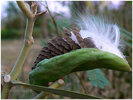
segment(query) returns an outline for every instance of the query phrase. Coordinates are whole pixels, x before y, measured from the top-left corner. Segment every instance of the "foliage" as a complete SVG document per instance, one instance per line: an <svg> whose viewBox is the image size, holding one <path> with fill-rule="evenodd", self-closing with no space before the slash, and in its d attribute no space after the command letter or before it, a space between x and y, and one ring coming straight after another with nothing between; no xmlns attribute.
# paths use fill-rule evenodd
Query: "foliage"
<svg viewBox="0 0 133 100"><path fill-rule="evenodd" d="M46 42L41 40L41 46L46 47Z"/></svg>
<svg viewBox="0 0 133 100"><path fill-rule="evenodd" d="M120 30L121 33L123 37L122 40L124 43L126 45L131 47L132 45L132 33L121 27Z"/></svg>
<svg viewBox="0 0 133 100"><path fill-rule="evenodd" d="M11 20L17 17L15 15L19 15L20 14L19 9L17 7L15 3L16 3L15 1L9 1L9 3L8 3L8 7L6 8L6 11L8 15L7 16L8 16L8 20ZM18 16L17 16L18 17Z"/></svg>
<svg viewBox="0 0 133 100"><path fill-rule="evenodd" d="M7 8L5 10L7 13L7 18L2 18L2 30L1 32L2 36L1 34L2 37L0 38L5 39L11 39L18 38L22 37L22 33L24 32L24 26L25 22L23 16L20 11L17 7L15 3L15 1L9 1Z"/></svg>
<svg viewBox="0 0 133 100"><path fill-rule="evenodd" d="M63 34L62 33L62 27L65 27L69 29L69 25L70 23L69 19L68 19L64 17L61 18L57 19L56 18L57 27L58 25L59 33ZM56 35L55 32L55 26L52 22L51 20L47 20L48 22L47 21L47 26L49 30L48 29L49 33L51 33L52 36L55 36ZM57 17L62 16L59 14L57 14ZM52 33L51 32L51 30L54 30Z"/></svg>
<svg viewBox="0 0 133 100"><path fill-rule="evenodd" d="M7 39L20 38L20 36L21 35L17 34L21 32L15 29L5 29L7 28L1 30L1 38L3 39Z"/></svg>
<svg viewBox="0 0 133 100"><path fill-rule="evenodd" d="M98 87L98 86L103 89L104 89L104 86L110 86L110 83L106 78L103 72L99 69L95 69L93 70L89 70L87 71L90 82L92 84L96 87Z"/></svg>

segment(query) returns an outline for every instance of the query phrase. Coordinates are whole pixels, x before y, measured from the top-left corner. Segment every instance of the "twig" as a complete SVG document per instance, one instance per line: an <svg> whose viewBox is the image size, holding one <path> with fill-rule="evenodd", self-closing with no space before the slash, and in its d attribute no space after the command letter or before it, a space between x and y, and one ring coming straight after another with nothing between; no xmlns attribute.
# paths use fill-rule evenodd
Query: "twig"
<svg viewBox="0 0 133 100"><path fill-rule="evenodd" d="M59 89L55 89L48 87L36 85L29 84L15 81L10 82L13 84L11 85L18 86L23 86L31 89L36 90L47 92L58 95L61 95L67 97L74 98L77 99L75 98L84 99L101 99L101 97L98 97L86 94L79 93L72 91L65 90Z"/></svg>
<svg viewBox="0 0 133 100"><path fill-rule="evenodd" d="M81 78L79 74L78 76L78 72L75 72L75 74L78 78L81 85L85 93L88 94L88 92L82 79Z"/></svg>
<svg viewBox="0 0 133 100"><path fill-rule="evenodd" d="M3 85L2 90L1 98L3 99L7 99L8 98L9 90L10 90L12 86L11 83L4 83L4 87Z"/></svg>
<svg viewBox="0 0 133 100"><path fill-rule="evenodd" d="M32 13L24 13L29 10L27 9L26 11L26 7L24 10L23 7L24 5L25 8L24 4L24 2L22 1L18 2L20 1L17 1L18 5L23 12L26 16L30 16L32 17L28 17L27 23L26 27L25 34L24 44L20 54L16 62L16 63L13 68L11 72L10 71L11 80L15 80L20 72L26 58L29 52L31 47L34 42L32 35L33 27L34 27L34 23L36 19Z"/></svg>
<svg viewBox="0 0 133 100"><path fill-rule="evenodd" d="M50 94L46 92L44 92L42 91L41 93L34 97L34 99L42 99L46 97L46 96ZM57 88L61 87L64 83L61 83L57 81L58 82L56 82L49 86L51 88Z"/></svg>
<svg viewBox="0 0 133 100"><path fill-rule="evenodd" d="M40 13L36 14L35 18L36 17L37 18L43 15L47 12L47 11L47 10Z"/></svg>
<svg viewBox="0 0 133 100"><path fill-rule="evenodd" d="M57 24L55 20L54 15L53 17L51 11L50 11L46 0L45 2L47 7L46 7L52 20L54 25L55 25L57 35L60 36L60 35Z"/></svg>
<svg viewBox="0 0 133 100"><path fill-rule="evenodd" d="M27 18L28 19L27 22L25 33L24 44L20 54L17 60L15 65L14 66L12 70L9 74L4 76L4 83L2 93L2 99L4 99L8 97L8 94L12 86L10 84L11 81L16 79L18 76L22 68L25 61L25 59L26 59L31 47L34 42L32 35L33 27L34 27L34 23L36 19L36 16L35 18L37 11L37 6L34 1L34 3L32 3L32 7L33 13L27 8L24 2L25 1L17 1L17 3L19 7L24 14Z"/></svg>
<svg viewBox="0 0 133 100"><path fill-rule="evenodd" d="M30 19L31 17L32 19L32 14L30 10L28 9L27 8L23 1L17 1L17 3L22 12L26 15L26 17Z"/></svg>

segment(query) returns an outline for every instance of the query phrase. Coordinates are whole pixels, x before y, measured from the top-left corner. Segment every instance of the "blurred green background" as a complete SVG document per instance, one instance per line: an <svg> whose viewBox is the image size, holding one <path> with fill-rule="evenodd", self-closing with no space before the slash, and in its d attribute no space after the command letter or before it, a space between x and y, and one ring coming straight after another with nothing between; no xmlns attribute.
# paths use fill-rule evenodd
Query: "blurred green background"
<svg viewBox="0 0 133 100"><path fill-rule="evenodd" d="M125 49L121 49L126 57L126 58L129 63L131 67L132 63L132 10L132 2L128 1L129 2L120 1L122 2L116 1L50 1L52 2L47 2L50 10L55 19L56 22L58 26L59 32L62 33L62 28L63 26L69 28L69 26L73 24L73 23L72 19L75 17L77 12L84 13L85 9L87 9L92 13L95 15L102 15L106 17L111 21L118 24L120 26L121 34L121 43ZM22 47L25 29L26 21L25 17L20 10L17 5L15 1L3 1L1 7L2 11L1 18L1 41L2 45L1 46L2 70L8 72L10 72L19 54ZM81 72L82 79L83 79L87 88L89 93L93 95L100 96L106 98L132 98L132 73L107 70L103 69L102 71L106 74L105 75L112 85L108 87L108 86L103 89L94 87L89 81L87 72ZM54 25L48 12L43 16L36 20L33 32L33 36L35 40L35 42L26 61L19 77L20 81L28 82L28 73L31 69L31 67L39 52L42 47L42 41L46 41L46 42L54 36L56 36L56 30ZM83 91L76 76L72 73L73 74L68 75L64 78L65 84L65 85L61 87L62 89L71 90L79 92L83 92ZM23 87L13 87L11 91L10 92L9 98L31 98L35 96L37 94L33 91L28 89L24 89ZM45 2L37 2L39 6L38 7L38 12L40 12L47 9L44 7L46 7ZM55 95L51 94L46 98L66 98L64 97ZM28 4L31 5L31 1L27 1Z"/></svg>

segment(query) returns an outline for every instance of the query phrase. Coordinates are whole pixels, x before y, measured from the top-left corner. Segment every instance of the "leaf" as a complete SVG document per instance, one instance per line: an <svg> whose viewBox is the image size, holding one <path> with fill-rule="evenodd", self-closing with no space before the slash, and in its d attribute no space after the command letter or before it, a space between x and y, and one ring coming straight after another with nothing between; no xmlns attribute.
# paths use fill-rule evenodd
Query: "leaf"
<svg viewBox="0 0 133 100"><path fill-rule="evenodd" d="M41 46L46 47L46 44L48 44L44 41L40 40L42 44L41 45Z"/></svg>
<svg viewBox="0 0 133 100"><path fill-rule="evenodd" d="M124 38L121 39L125 45L130 46L132 46L132 33L121 27L120 26L120 30L121 34Z"/></svg>
<svg viewBox="0 0 133 100"><path fill-rule="evenodd" d="M57 16L61 16L61 17L65 18L62 14L58 13L55 12L56 17Z"/></svg>
<svg viewBox="0 0 133 100"><path fill-rule="evenodd" d="M124 44L131 47L132 45L132 43L123 39L121 40L125 43Z"/></svg>
<svg viewBox="0 0 133 100"><path fill-rule="evenodd" d="M121 27L120 26L120 31L124 33L122 34L128 35L126 36L132 37L132 33Z"/></svg>
<svg viewBox="0 0 133 100"><path fill-rule="evenodd" d="M47 92L59 95L68 97L73 98L74 98L77 99L75 98L82 99L102 99L99 97L93 96L85 94L79 93L78 93L71 91L64 90L51 88L42 86L34 85L29 84L15 81L12 81L12 84L16 86L19 86L17 85L22 86L23 86L34 90Z"/></svg>
<svg viewBox="0 0 133 100"><path fill-rule="evenodd" d="M61 18L61 19L55 21L57 22L60 33L62 33L62 26L68 28L69 30L70 26L69 28L70 21L69 20L65 18Z"/></svg>
<svg viewBox="0 0 133 100"><path fill-rule="evenodd" d="M128 39L128 40L132 40L132 36L130 36L126 34L123 32L121 32L122 36Z"/></svg>
<svg viewBox="0 0 133 100"><path fill-rule="evenodd" d="M103 89L104 89L104 86L110 86L110 83L105 76L103 72L99 69L93 69L95 70L91 70L87 71L89 77L90 83L96 87L98 87L98 86Z"/></svg>

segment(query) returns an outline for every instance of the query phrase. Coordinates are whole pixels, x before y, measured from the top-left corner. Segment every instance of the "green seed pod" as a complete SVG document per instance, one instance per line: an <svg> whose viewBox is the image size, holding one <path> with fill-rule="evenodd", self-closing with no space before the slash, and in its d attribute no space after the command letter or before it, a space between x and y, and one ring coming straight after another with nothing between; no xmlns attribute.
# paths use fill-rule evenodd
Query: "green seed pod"
<svg viewBox="0 0 133 100"><path fill-rule="evenodd" d="M65 76L66 75L70 73L80 71L84 71L99 68L103 68L116 70L121 71L129 71L131 70L129 64L124 60L116 55L112 54L113 53L106 52L93 48L85 48L81 49L75 50L69 53L66 53L62 55L53 57L54 58L46 59L43 60L37 64L36 68L29 73L29 81L31 84L42 85L46 85L44 84L52 81L55 81L60 78Z"/></svg>

